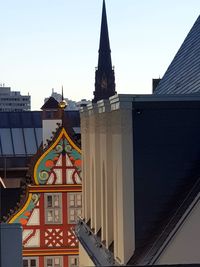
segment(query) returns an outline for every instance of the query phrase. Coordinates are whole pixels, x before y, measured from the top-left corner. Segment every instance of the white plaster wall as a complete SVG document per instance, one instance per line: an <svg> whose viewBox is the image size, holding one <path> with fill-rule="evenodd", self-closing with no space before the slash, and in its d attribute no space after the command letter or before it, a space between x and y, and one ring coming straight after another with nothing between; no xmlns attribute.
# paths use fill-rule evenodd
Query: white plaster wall
<svg viewBox="0 0 200 267"><path fill-rule="evenodd" d="M106 165L105 163L106 177L105 185L106 193L105 199L106 205L106 243L107 249L112 242L114 238L114 231L113 226L114 222L113 217L113 200L114 202L113 195L113 171L112 156L113 152L112 145L112 137L110 123L110 119L107 124L107 128L106 141L105 145L106 147Z"/></svg>
<svg viewBox="0 0 200 267"><path fill-rule="evenodd" d="M57 120L44 120L42 121L43 137L43 145L47 144L46 140L51 138L53 136L52 131L56 131L54 130L58 127L57 123L61 123L60 124L63 122L59 119L55 119Z"/></svg>
<svg viewBox="0 0 200 267"><path fill-rule="evenodd" d="M105 114L100 114L99 118L100 118L100 142L100 162L99 162L101 170L101 175L100 179L101 183L101 212L100 210L101 216L101 240L103 240L107 242L106 237L106 191L105 184L107 179L106 172L107 159L106 154L106 131Z"/></svg>
<svg viewBox="0 0 200 267"><path fill-rule="evenodd" d="M112 112L112 145L113 150L112 152L113 168L114 210L114 253L115 257L119 262L121 264L126 264L134 252L135 246L134 219L134 203L133 170L133 152L132 119L132 109L123 109Z"/></svg>
<svg viewBox="0 0 200 267"><path fill-rule="evenodd" d="M134 194L133 171L133 158L132 113L132 105L125 103L124 108L118 108L114 111L110 111L110 105L108 109L100 103L98 109L96 106L88 107L81 115L81 126L84 131L82 138L83 165L84 193L84 216L86 220L91 219L91 228L94 228L96 234L101 227L101 241L105 241L107 248L114 240L114 258L121 264L126 264L134 252L135 246L134 219ZM83 265L81 257L79 262Z"/></svg>
<svg viewBox="0 0 200 267"><path fill-rule="evenodd" d="M190 214L186 219L177 232L156 262L156 264L183 264L200 263L200 203L199 199L197 203L195 206L192 210Z"/></svg>
<svg viewBox="0 0 200 267"><path fill-rule="evenodd" d="M96 234L101 227L101 213L100 215L101 207L101 195L100 166L99 162L100 158L99 133L99 122L95 107L89 111L88 122L87 124L88 128L85 132L85 143L89 145L88 148L85 145L83 152L83 158L86 154L86 162L83 162L83 167L85 171L85 175L83 178L84 180L86 176L87 183L88 185L86 187L88 192L85 200L86 204L85 209L89 205L91 206L87 208L88 216L91 220L91 227ZM85 151L87 148L87 152ZM87 122L82 122L85 123Z"/></svg>
<svg viewBox="0 0 200 267"><path fill-rule="evenodd" d="M95 217L94 212L95 206L94 201L95 203L95 193L94 195L95 189L95 184L94 180L95 176L95 136L94 131L95 133L94 124L94 116L89 116L89 126L88 137L90 141L90 167L89 174L90 192L90 212L91 224L91 228L95 229ZM83 178L84 180L84 177Z"/></svg>
<svg viewBox="0 0 200 267"><path fill-rule="evenodd" d="M113 219L113 188L112 165L112 137L111 128L110 111L104 112L99 115L100 127L100 156L101 178L101 239L105 241L107 249L112 242L114 238L113 230L114 226Z"/></svg>
<svg viewBox="0 0 200 267"><path fill-rule="evenodd" d="M94 132L95 130L94 139L94 153L95 157L94 158L94 225L95 233L97 233L101 227L101 212L100 212L102 208L101 207L101 176L100 157L100 149L101 151L100 142L100 136L99 138L100 133L99 124L100 124L99 119L99 115L97 114L95 114L93 124L94 122Z"/></svg>
<svg viewBox="0 0 200 267"><path fill-rule="evenodd" d="M84 179L82 179L82 217L86 219L86 221L88 220L87 217L87 203L86 199L87 191L86 184L87 186L87 180L85 164L83 164L83 162L87 162L87 158L86 141L86 137L85 139L86 133L86 119L83 118L85 117L83 113L81 113L81 126L80 124L81 130L81 143L82 151L84 151L84 153L82 153L82 177L84 177Z"/></svg>
<svg viewBox="0 0 200 267"><path fill-rule="evenodd" d="M89 257L87 253L81 244L79 242L79 267L94 266L95 266L93 262L90 257Z"/></svg>
<svg viewBox="0 0 200 267"><path fill-rule="evenodd" d="M88 137L89 133L88 130L89 126L89 122L88 118L89 117L85 118L86 122L85 127L84 144L83 157L84 158L82 162L85 164L83 164L84 168L84 173L85 173L83 177L84 183L85 204L84 203L85 209L85 218L87 222L90 218L91 220L91 204L90 206L91 200L90 198L91 194L90 180L91 174L91 168L90 170L91 162L91 156L90 152L91 148L90 140ZM80 134L82 135L82 133ZM80 137L82 138L82 136Z"/></svg>

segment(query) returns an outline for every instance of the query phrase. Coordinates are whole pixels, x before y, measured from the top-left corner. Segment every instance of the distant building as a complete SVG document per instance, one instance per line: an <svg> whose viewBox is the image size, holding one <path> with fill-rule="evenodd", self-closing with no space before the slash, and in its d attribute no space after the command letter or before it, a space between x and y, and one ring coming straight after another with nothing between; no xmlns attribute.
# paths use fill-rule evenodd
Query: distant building
<svg viewBox="0 0 200 267"><path fill-rule="evenodd" d="M10 87L0 86L0 111L8 112L13 111L26 111L30 110L30 96L28 95L20 95L22 94L18 91L11 91L11 89Z"/></svg>
<svg viewBox="0 0 200 267"><path fill-rule="evenodd" d="M82 107L83 107L89 104L91 101L84 99L79 100L81 101L76 102L76 107L77 105L78 110Z"/></svg>
<svg viewBox="0 0 200 267"><path fill-rule="evenodd" d="M66 100L67 105L65 109L66 110L78 110L82 107L85 106L91 102L91 101L84 99L81 100L77 102L69 99L68 98L64 98L65 102ZM51 97L52 97L59 102L62 100L62 95L56 92L55 93L53 88L52 91ZM49 98L50 97L46 98L45 98L44 102L48 102L47 101Z"/></svg>

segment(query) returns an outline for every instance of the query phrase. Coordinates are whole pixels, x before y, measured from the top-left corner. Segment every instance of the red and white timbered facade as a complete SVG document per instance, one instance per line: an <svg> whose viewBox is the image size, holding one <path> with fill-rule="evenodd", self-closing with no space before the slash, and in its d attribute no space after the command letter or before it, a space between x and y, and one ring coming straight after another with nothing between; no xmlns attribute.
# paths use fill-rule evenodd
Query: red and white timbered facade
<svg viewBox="0 0 200 267"><path fill-rule="evenodd" d="M40 158L35 163L32 179L33 183L27 187L27 197L26 201L19 211L10 219L9 223L21 223L23 227L23 261L24 267L63 267L78 266L78 242L72 231L77 219L77 216L81 216L82 206L81 181L81 151L70 138L63 127L57 138L44 152Z"/></svg>

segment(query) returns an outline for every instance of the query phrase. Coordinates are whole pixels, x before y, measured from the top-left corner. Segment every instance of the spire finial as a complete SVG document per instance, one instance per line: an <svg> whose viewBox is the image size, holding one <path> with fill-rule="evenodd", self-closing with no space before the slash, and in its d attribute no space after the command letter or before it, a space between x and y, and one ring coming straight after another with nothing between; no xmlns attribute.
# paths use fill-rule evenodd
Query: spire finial
<svg viewBox="0 0 200 267"><path fill-rule="evenodd" d="M65 108L67 105L66 101L64 99L63 86L62 84L62 99L60 103L59 102L59 106L61 109L65 109Z"/></svg>
<svg viewBox="0 0 200 267"><path fill-rule="evenodd" d="M102 14L101 27L100 37L99 50L98 68L100 69L101 68L112 69L111 52L109 38L108 27L107 22L107 18L106 9L105 0L103 0Z"/></svg>
<svg viewBox="0 0 200 267"><path fill-rule="evenodd" d="M62 102L64 100L63 89L63 84L62 87Z"/></svg>

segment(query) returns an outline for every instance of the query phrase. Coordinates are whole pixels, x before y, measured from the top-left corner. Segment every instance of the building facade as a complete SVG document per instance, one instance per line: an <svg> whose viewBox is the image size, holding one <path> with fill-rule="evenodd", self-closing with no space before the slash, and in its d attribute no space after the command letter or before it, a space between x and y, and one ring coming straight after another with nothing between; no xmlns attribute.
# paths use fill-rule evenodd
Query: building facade
<svg viewBox="0 0 200 267"><path fill-rule="evenodd" d="M11 224L16 223L20 223L23 227L23 267L59 267L78 266L78 242L73 233L73 228L77 220L77 216L81 216L82 208L82 190L81 185L82 181L81 174L81 150L77 135L70 126L70 121L64 115L64 111L59 105L57 101L51 98L43 107L43 117L42 121L43 139L43 144L37 152L30 165L28 173L29 183L27 179L26 188L21 196L18 210L14 209L8 214L7 222Z"/></svg>
<svg viewBox="0 0 200 267"><path fill-rule="evenodd" d="M31 109L31 104L30 99L32 98L28 95L21 95L19 91L11 91L11 88L9 87L1 86L0 89L0 111L4 111L5 112L10 111L8 112L13 111L17 112L20 111L27 111Z"/></svg>
<svg viewBox="0 0 200 267"><path fill-rule="evenodd" d="M199 202L200 183L199 178L200 172L199 163L200 159L199 155L200 147L198 140L200 132L199 122L200 110L200 100L199 96L171 97L148 95L139 96L131 95L118 95L112 97L107 101L100 101L82 110L81 115L82 148L83 158L83 218L76 228L76 233L80 243L80 266L132 265L183 264L200 263L199 250L200 237L198 229L200 209Z"/></svg>
<svg viewBox="0 0 200 267"><path fill-rule="evenodd" d="M200 239L199 231L200 215L200 145L199 141L200 129L200 101L199 90L200 78L199 74L200 54L200 16L198 18L163 77L159 82L152 95L115 95L106 100L102 100L81 110L81 123L83 163L83 216L76 228L76 234L80 242L80 266L129 265L133 266L160 265L195 264L199 265L200 261L199 251Z"/></svg>

